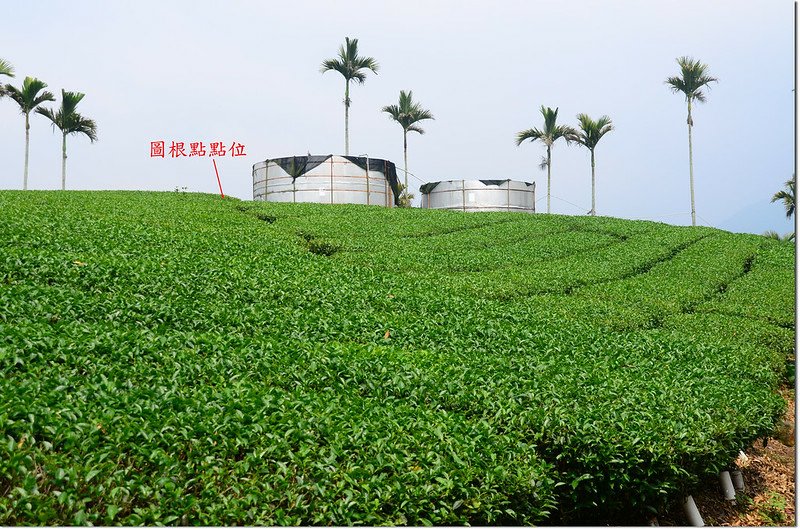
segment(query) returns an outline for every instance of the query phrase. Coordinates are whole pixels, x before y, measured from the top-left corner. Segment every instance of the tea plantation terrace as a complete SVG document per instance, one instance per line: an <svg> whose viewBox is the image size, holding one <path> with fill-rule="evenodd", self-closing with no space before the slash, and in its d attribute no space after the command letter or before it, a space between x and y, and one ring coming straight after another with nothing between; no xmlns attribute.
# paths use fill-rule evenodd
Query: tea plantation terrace
<svg viewBox="0 0 800 529"><path fill-rule="evenodd" d="M201 194L137 192L1 192L0 203L0 520L3 525L149 525L546 524L614 521L640 524L691 492L700 478L727 468L741 449L770 432L785 406L778 392L794 347L794 246L754 235L610 218L481 213L339 205L250 202Z"/></svg>

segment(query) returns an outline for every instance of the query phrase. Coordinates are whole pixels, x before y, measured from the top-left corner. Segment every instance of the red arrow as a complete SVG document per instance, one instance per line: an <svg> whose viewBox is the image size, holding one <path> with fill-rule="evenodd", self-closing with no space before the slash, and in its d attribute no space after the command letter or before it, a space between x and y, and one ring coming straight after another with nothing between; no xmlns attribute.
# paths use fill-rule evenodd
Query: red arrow
<svg viewBox="0 0 800 529"><path fill-rule="evenodd" d="M212 158L212 162L213 162L216 175L217 178L220 191L220 194L223 199L225 198L224 195L219 175L218 170L215 159Z"/></svg>

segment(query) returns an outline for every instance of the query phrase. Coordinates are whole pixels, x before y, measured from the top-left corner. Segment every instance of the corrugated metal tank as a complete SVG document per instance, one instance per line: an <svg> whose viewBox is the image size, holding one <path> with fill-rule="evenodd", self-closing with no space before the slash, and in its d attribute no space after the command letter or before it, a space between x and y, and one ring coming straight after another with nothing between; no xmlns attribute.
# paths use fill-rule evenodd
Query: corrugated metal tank
<svg viewBox="0 0 800 529"><path fill-rule="evenodd" d="M303 202L339 204L356 204L379 205L390 207L396 206L399 191L395 165L391 161L374 158L331 155L314 156L310 155L268 159L253 166L253 199L277 202Z"/></svg>
<svg viewBox="0 0 800 529"><path fill-rule="evenodd" d="M422 202L421 207L433 209L450 209L470 212L481 211L514 211L535 213L535 183L508 180L452 180L428 183L420 187Z"/></svg>

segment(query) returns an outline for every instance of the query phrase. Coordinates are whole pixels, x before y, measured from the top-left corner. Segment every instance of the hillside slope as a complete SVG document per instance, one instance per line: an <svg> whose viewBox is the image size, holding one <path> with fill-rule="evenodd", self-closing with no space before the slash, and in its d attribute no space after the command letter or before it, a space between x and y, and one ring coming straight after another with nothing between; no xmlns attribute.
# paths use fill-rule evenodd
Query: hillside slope
<svg viewBox="0 0 800 529"><path fill-rule="evenodd" d="M372 207L251 203L205 195L133 192L0 192L0 524L133 524L511 524L603 519L663 509L702 478L730 463L741 448L771 431L784 406L777 391L794 344L794 247L756 236L620 219L498 213L476 214Z"/></svg>

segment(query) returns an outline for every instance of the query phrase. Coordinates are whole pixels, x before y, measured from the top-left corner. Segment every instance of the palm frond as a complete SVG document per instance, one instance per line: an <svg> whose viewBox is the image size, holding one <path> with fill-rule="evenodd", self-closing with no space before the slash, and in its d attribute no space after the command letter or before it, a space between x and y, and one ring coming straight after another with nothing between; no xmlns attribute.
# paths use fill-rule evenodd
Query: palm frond
<svg viewBox="0 0 800 529"><path fill-rule="evenodd" d="M364 84L364 83L366 79L366 74L362 72L357 71L353 71L349 76L350 80L356 81L359 84Z"/></svg>
<svg viewBox="0 0 800 529"><path fill-rule="evenodd" d="M606 115L602 115L597 121L597 126L603 134L610 131L614 129L612 121L610 117Z"/></svg>
<svg viewBox="0 0 800 529"><path fill-rule="evenodd" d="M0 75L4 75L10 77L15 77L14 73L14 69L12 65L8 62L0 58Z"/></svg>
<svg viewBox="0 0 800 529"><path fill-rule="evenodd" d="M36 114L37 113L44 116L50 120L54 130L59 126L60 118L52 109L40 107L35 110Z"/></svg>
<svg viewBox="0 0 800 529"><path fill-rule="evenodd" d="M781 191L776 192L773 196L771 200L771 202L775 202L779 200L786 200L786 199L791 197L791 195L782 189Z"/></svg>
<svg viewBox="0 0 800 529"><path fill-rule="evenodd" d="M664 82L669 85L671 90L675 93L681 92L685 92L685 84L682 78L675 76L667 78L668 79Z"/></svg>
<svg viewBox="0 0 800 529"><path fill-rule="evenodd" d="M33 107L37 107L43 103L49 101L55 101L55 96L51 92L47 91L43 91L43 92L33 99Z"/></svg>
<svg viewBox="0 0 800 529"><path fill-rule="evenodd" d="M569 126L565 125L557 125L552 128L550 135L553 143L556 139L564 138L568 144L575 140L579 133L573 128Z"/></svg>
<svg viewBox="0 0 800 529"><path fill-rule="evenodd" d="M419 104L415 104L415 112L418 120L424 120L428 119L435 120L435 119L431 112L428 110L420 108Z"/></svg>
<svg viewBox="0 0 800 529"><path fill-rule="evenodd" d="M346 62L354 60L358 54L358 38L353 38L345 37L345 44L341 45L339 49L339 54L342 59Z"/></svg>
<svg viewBox="0 0 800 529"><path fill-rule="evenodd" d="M328 59L323 61L320 68L320 72L324 73L331 70L338 71L344 75L345 65L340 61L336 59Z"/></svg>
<svg viewBox="0 0 800 529"><path fill-rule="evenodd" d="M355 57L352 62L354 69L358 70L363 69L367 69L373 72L373 73L377 73L379 69L379 65L375 59L371 57Z"/></svg>
<svg viewBox="0 0 800 529"><path fill-rule="evenodd" d="M576 115L580 129L584 132L586 132L595 126L596 126L594 121L591 117L584 113L580 113Z"/></svg>
<svg viewBox="0 0 800 529"><path fill-rule="evenodd" d="M401 113L400 109L398 105L387 105L380 110L389 114L392 119L398 120Z"/></svg>
<svg viewBox="0 0 800 529"><path fill-rule="evenodd" d="M21 91L14 86L10 84L5 84L3 87L4 94L13 99L17 102L21 99L19 95Z"/></svg>
<svg viewBox="0 0 800 529"><path fill-rule="evenodd" d="M790 242L795 240L795 232L786 233L783 237L777 232L773 230L769 230L765 232L764 231L763 236L769 239L775 240L779 242Z"/></svg>
<svg viewBox="0 0 800 529"><path fill-rule="evenodd" d="M771 202L782 201L786 210L786 216L790 217L795 213L796 203L796 185L794 177L786 181L785 186L786 190L780 190L773 195Z"/></svg>
<svg viewBox="0 0 800 529"><path fill-rule="evenodd" d="M552 131L556 125L556 123L558 112L558 108L552 109L543 105L539 108L545 120L544 129L545 133L548 133Z"/></svg>
<svg viewBox="0 0 800 529"><path fill-rule="evenodd" d="M98 140L97 131L97 126L95 121L91 119L83 117L82 115L76 113L72 128L68 133L73 134L83 134L89 138L91 143L93 143Z"/></svg>
<svg viewBox="0 0 800 529"><path fill-rule="evenodd" d="M85 93L66 91L62 88L62 110L65 116L70 116L76 113L76 108L79 102L85 97Z"/></svg>
<svg viewBox="0 0 800 529"><path fill-rule="evenodd" d="M516 145L518 146L522 144L525 140L529 140L534 141L541 140L544 136L543 132L535 128L531 128L518 132L516 138Z"/></svg>

